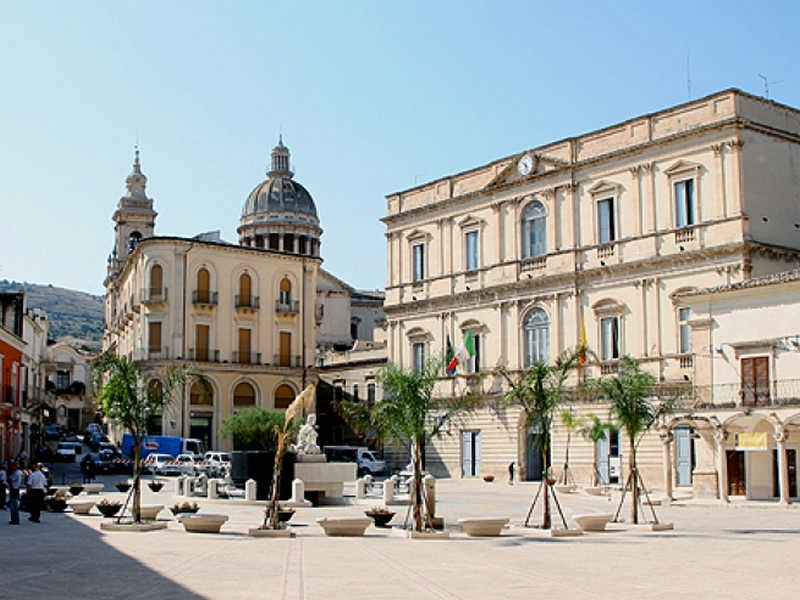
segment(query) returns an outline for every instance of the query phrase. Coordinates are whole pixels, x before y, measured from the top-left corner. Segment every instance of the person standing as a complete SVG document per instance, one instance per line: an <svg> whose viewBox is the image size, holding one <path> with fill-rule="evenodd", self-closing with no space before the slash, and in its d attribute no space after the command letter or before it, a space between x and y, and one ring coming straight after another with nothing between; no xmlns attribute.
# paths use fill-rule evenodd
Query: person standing
<svg viewBox="0 0 800 600"><path fill-rule="evenodd" d="M9 524L14 525L19 525L19 502L20 490L23 484L23 476L14 460L9 463L9 470L7 478L7 482L9 491L9 495L8 504L10 512L10 519Z"/></svg>
<svg viewBox="0 0 800 600"><path fill-rule="evenodd" d="M514 481L515 463L512 461L508 466L508 476L509 474L508 481L509 485L513 485Z"/></svg>
<svg viewBox="0 0 800 600"><path fill-rule="evenodd" d="M28 503L30 514L29 520L33 522L39 523L43 500L47 490L47 481L45 476L42 472L42 463L36 463L33 470L29 476L27 481Z"/></svg>
<svg viewBox="0 0 800 600"><path fill-rule="evenodd" d="M7 467L5 462L0 464L0 510L4 510L6 508L7 482Z"/></svg>

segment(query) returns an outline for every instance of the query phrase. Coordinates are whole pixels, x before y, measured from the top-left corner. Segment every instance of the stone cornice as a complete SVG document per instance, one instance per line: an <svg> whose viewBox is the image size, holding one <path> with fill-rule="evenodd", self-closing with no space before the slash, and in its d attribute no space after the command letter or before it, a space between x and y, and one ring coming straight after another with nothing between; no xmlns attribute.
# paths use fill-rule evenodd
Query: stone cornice
<svg viewBox="0 0 800 600"><path fill-rule="evenodd" d="M667 256L656 256L641 260L605 267L540 275L532 279L523 279L473 291L461 293L456 296L446 295L393 305L385 303L384 310L387 318L399 318L424 314L438 313L449 310L454 311L478 305L488 306L505 302L528 301L535 297L542 297L583 288L589 288L598 282L608 283L611 279L631 283L660 275L680 265L742 257L746 245L742 241L712 248Z"/></svg>

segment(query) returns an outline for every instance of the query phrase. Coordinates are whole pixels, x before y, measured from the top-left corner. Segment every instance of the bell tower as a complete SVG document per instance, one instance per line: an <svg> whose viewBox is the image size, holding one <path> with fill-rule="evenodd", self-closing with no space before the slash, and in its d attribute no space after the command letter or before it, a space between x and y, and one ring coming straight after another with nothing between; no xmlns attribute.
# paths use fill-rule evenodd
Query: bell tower
<svg viewBox="0 0 800 600"><path fill-rule="evenodd" d="M126 179L126 195L120 198L115 212L112 218L115 223L115 244L111 254L109 255L107 273L108 278L114 278L119 273L136 244L141 239L153 236L155 219L157 215L153 208L153 200L146 195L147 178L141 171L139 151L137 147L135 154L135 158L132 170Z"/></svg>

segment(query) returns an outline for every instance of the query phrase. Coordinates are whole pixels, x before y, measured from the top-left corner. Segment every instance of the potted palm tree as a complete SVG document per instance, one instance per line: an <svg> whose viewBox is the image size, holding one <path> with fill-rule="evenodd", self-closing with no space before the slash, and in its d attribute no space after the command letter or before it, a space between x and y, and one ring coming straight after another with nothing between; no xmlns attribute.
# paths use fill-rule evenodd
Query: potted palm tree
<svg viewBox="0 0 800 600"><path fill-rule="evenodd" d="M614 519L618 520L627 490L631 492L631 523L639 524L640 489L648 493L637 467L637 448L644 434L652 428L662 416L672 411L679 394L672 393L668 398L658 398L655 393L657 378L652 374L643 370L637 361L627 356L621 359L616 375L595 380L590 384L609 405L611 416L625 433L628 439L630 461L628 477ZM657 525L658 520L651 502L649 503L654 521Z"/></svg>
<svg viewBox="0 0 800 600"><path fill-rule="evenodd" d="M354 402L343 401L338 404L345 419L360 433L412 448L412 493L410 499L412 511L412 534L434 531L431 515L432 508L425 506L423 483L422 453L425 446L431 441L446 434L450 425L458 422L473 410L476 404L476 397L470 393L454 397L438 397L435 393L435 387L444 369L444 361L439 356L428 359L419 369L407 369L390 362L379 370L377 377L383 388L384 397L372 406Z"/></svg>
<svg viewBox="0 0 800 600"><path fill-rule="evenodd" d="M534 439L543 458L542 482L525 518L523 525L527 526L538 498L543 500L543 512L541 528L551 529L550 495L555 492L551 489L555 481L550 468L550 449L553 418L565 395L566 382L572 370L578 363L582 355L581 349L571 352L566 352L559 356L552 365L537 360L529 367L520 373L510 373L504 369L498 369L499 374L508 382L509 389L504 396L506 404L519 406L524 413L526 426L537 428L539 433ZM563 526L567 529L566 518L561 514Z"/></svg>

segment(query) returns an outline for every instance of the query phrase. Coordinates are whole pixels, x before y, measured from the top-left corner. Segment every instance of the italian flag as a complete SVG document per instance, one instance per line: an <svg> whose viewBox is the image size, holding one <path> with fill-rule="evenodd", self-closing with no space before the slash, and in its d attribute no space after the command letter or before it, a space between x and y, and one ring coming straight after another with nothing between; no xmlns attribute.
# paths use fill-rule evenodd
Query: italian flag
<svg viewBox="0 0 800 600"><path fill-rule="evenodd" d="M467 361L476 354L475 346L472 331L468 330L465 334L463 342L456 351L455 354L448 363L446 369L448 375L452 375L455 373L457 365Z"/></svg>

